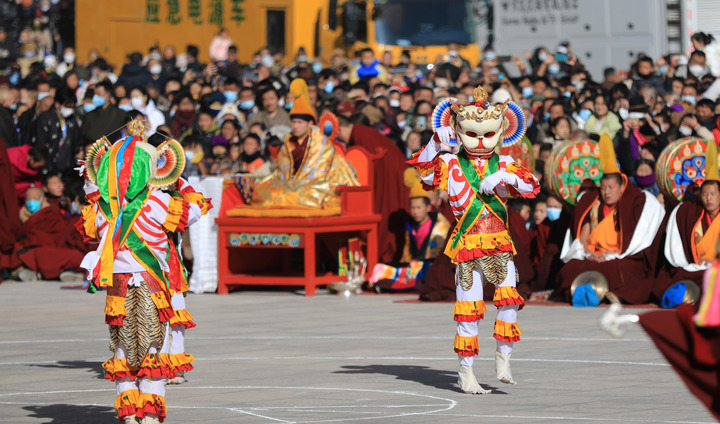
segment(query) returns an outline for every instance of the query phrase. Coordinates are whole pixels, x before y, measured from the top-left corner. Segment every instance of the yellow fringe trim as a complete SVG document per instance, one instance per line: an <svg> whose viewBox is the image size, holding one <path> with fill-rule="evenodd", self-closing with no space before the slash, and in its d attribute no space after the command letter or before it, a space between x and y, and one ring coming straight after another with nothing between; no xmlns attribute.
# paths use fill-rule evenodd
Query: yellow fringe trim
<svg viewBox="0 0 720 424"><path fill-rule="evenodd" d="M170 319L170 325L172 326L182 322L188 322L193 320L193 318L191 314L186 310L188 309L179 309L181 310L176 310L175 309L173 318Z"/></svg>
<svg viewBox="0 0 720 424"><path fill-rule="evenodd" d="M188 202L197 204L201 209L202 216L204 215L209 211L209 206L206 200L202 194L195 192L184 194L183 199Z"/></svg>
<svg viewBox="0 0 720 424"><path fill-rule="evenodd" d="M166 295L162 292L155 292L151 294L153 301L158 309L170 308L171 306L168 300Z"/></svg>
<svg viewBox="0 0 720 424"><path fill-rule="evenodd" d="M95 224L97 216L97 212L94 207L92 203L84 207L82 211L83 223L84 230L86 235L91 238L98 239L99 237L97 228Z"/></svg>
<svg viewBox="0 0 720 424"><path fill-rule="evenodd" d="M103 363L102 366L108 373L127 372L133 371L135 369L130 367L126 359L119 359L112 357Z"/></svg>
<svg viewBox="0 0 720 424"><path fill-rule="evenodd" d="M469 250L473 250L477 249L488 250L498 249L509 245L513 247L513 254L516 253L511 237L508 231L504 230L500 232L487 234L479 234L463 235L454 249L451 242L457 233L457 227L448 238L448 242L444 253L453 259L461 249Z"/></svg>
<svg viewBox="0 0 720 424"><path fill-rule="evenodd" d="M144 393L140 394L137 406L138 411L146 406L145 405L149 404L153 405L157 408L157 412L151 412L158 415L162 421L166 414L166 405L165 398L156 394L150 393Z"/></svg>
<svg viewBox="0 0 720 424"><path fill-rule="evenodd" d="M479 349L478 340L478 336L468 337L460 336L456 334L453 345L454 348L463 351L476 351Z"/></svg>
<svg viewBox="0 0 720 424"><path fill-rule="evenodd" d="M191 364L195 360L194 356L183 352L184 353L173 354L169 354L163 353L159 354L161 360L164 364L173 369L177 368L184 365Z"/></svg>
<svg viewBox="0 0 720 424"><path fill-rule="evenodd" d="M453 311L453 314L458 315L475 315L479 316L483 314L487 311L486 306L483 299L476 301L456 301Z"/></svg>
<svg viewBox="0 0 720 424"><path fill-rule="evenodd" d="M163 223L163 227L169 232L175 232L180 221L182 217L183 209L183 200L179 198L171 197L169 201L167 214L165 222Z"/></svg>
<svg viewBox="0 0 720 424"><path fill-rule="evenodd" d="M116 412L124 406L136 406L140 398L139 389L132 389L121 392L116 398L114 406Z"/></svg>
<svg viewBox="0 0 720 424"><path fill-rule="evenodd" d="M127 311L124 305L125 301L125 298L116 296L109 296L109 294L106 298L105 315L115 316L126 315Z"/></svg>
<svg viewBox="0 0 720 424"><path fill-rule="evenodd" d="M507 304L517 304L522 305L524 304L524 300L521 295L517 292L516 287L508 286L502 287L496 287L494 294L493 301L498 302L509 299L513 299L515 301Z"/></svg>
<svg viewBox="0 0 720 424"><path fill-rule="evenodd" d="M520 337L519 337L522 333L518 326L516 322L510 323L499 320L496 319L494 329L494 336L497 340L499 338L504 341L519 341ZM511 339L509 340L503 340L505 339Z"/></svg>

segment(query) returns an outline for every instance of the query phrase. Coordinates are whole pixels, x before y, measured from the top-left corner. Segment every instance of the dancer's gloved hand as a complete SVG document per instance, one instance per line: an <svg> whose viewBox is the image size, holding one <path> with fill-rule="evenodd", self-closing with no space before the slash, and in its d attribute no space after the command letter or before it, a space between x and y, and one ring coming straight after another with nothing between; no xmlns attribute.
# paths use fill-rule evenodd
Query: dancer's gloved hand
<svg viewBox="0 0 720 424"><path fill-rule="evenodd" d="M489 195L493 194L495 187L501 183L516 185L517 181L517 176L513 174L503 171L499 171L484 178L480 186L480 191L485 194Z"/></svg>
<svg viewBox="0 0 720 424"><path fill-rule="evenodd" d="M454 140L456 136L454 129L451 127L439 127L435 132L433 139L436 143L440 143L449 144L451 140Z"/></svg>

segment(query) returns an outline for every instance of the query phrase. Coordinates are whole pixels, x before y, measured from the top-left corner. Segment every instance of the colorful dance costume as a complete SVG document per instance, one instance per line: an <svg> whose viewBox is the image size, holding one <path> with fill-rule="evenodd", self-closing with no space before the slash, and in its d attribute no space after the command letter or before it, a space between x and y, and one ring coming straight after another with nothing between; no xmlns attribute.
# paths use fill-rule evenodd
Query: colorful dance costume
<svg viewBox="0 0 720 424"><path fill-rule="evenodd" d="M115 382L117 391L115 406L119 419L128 423L161 423L166 415L165 384L183 364L174 364L169 353L170 324L192 323L191 317L177 305L175 311L171 302L173 294L181 293L184 274L174 243L169 243L169 235L183 232L211 206L201 195L174 197L160 190L176 182L184 166L184 155L180 146L174 141L167 142L156 149L140 136L145 130L138 121L130 123L129 136L110 146L106 139L98 141L88 156L86 176L98 186L98 192L87 195L92 203L84 208L81 231L88 240L99 240L99 248L85 257L82 266L89 271L90 293L102 288L107 290L105 314L110 333L110 349L115 355L103 364L108 379Z"/></svg>
<svg viewBox="0 0 720 424"><path fill-rule="evenodd" d="M505 203L508 197L535 197L540 189L539 183L530 171L515 163L511 157L498 155L495 151L497 143L511 144L521 139L525 131L525 121L521 110L509 101L491 106L486 100L487 94L478 86L473 96L478 102L460 106L454 98L442 101L433 114L441 119L445 116L445 122L437 126L433 140L409 161L421 177L427 190L440 189L447 191L454 215L459 222L449 237L445 252L458 267L456 272L457 300L453 312L458 329L453 346L460 360L459 385L465 393L484 394L490 392L479 385L472 371L473 357L478 354L478 320L483 319L486 309L483 299L483 286L487 281L495 285L494 303L498 310L494 328L497 348L495 357L497 378L505 383L515 384L509 369L509 358L515 341L519 341L521 332L517 324L517 313L524 305L524 300L516 290L517 272L513 262L514 246L508 231L508 221ZM456 136L462 144L458 154L441 153L438 141L449 143Z"/></svg>

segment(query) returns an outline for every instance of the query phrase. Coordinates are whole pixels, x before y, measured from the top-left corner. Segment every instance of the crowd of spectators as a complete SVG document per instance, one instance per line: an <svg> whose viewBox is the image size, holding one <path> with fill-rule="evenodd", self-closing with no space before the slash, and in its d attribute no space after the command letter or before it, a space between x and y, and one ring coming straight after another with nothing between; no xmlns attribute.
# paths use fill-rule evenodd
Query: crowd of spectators
<svg viewBox="0 0 720 424"><path fill-rule="evenodd" d="M693 135L706 139L719 139L720 58L715 39L703 33L694 34L692 53L651 57L641 54L631 63L619 63L605 69L602 75L592 75L573 52L571 42L564 41L555 46L539 46L517 58L486 48L476 67L458 53L458 45L449 43L447 52L429 64L413 63L407 50L397 57L387 51L377 58L371 49L362 49L349 56L343 50L335 49L329 62L311 56L302 48L291 57L265 48L255 53L251 63L238 63L238 50L244 48L222 29L209 46L210 63L200 62L200 47L188 44L179 52L174 45L153 46L144 52L127 52L127 63L115 67L93 49L85 58L76 57L73 47L73 29L65 26L74 3L68 0L0 1L0 137L12 164L20 216L25 219L37 210L36 197L42 197L41 206L53 200L69 215L78 214L82 203L82 181L74 169L94 141L105 135L112 142L125 134L123 126L132 119L144 120L149 141L157 145L169 137L179 140L185 148L188 161L185 176L248 173L261 176L272 172L274 157L290 129L289 111L294 101L287 88L294 78L306 79L310 98L320 117L326 110L373 128L393 140L408 159L432 137L431 114L438 101L451 95L461 102L471 101L474 88L481 84L495 101L510 98L524 109L536 160L536 174L543 182L544 164L554 147L568 139L598 139L603 132L613 136L621 168L635 184L661 197L654 176L654 164L665 145L680 137ZM531 203L528 226L545 218L547 205L542 195L539 208Z"/></svg>

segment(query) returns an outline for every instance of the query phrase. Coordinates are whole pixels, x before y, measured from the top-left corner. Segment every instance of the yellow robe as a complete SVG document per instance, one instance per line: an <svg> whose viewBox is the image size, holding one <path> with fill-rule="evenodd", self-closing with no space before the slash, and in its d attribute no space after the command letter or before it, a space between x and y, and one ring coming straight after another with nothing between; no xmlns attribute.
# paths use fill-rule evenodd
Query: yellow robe
<svg viewBox="0 0 720 424"><path fill-rule="evenodd" d="M252 197L252 206L266 208L309 208L325 209L340 208L340 195L335 188L342 185L355 186L359 185L354 169L344 157L336 151L332 141L325 137L317 126L313 126L302 163L299 168L297 174L293 175L293 159L289 142L291 135L287 135L278 156L278 167L276 171L255 184Z"/></svg>
<svg viewBox="0 0 720 424"><path fill-rule="evenodd" d="M697 254L698 262L703 261L714 261L717 256L717 242L720 235L720 215L716 216L707 230L703 235L702 220L705 219L707 212L703 212L700 220L697 225L695 232L695 246Z"/></svg>
<svg viewBox="0 0 720 424"><path fill-rule="evenodd" d="M601 253L611 251L620 252L620 236L615 228L614 210L606 216L598 223L593 226L594 223L597 222L597 213L602 204L598 201L591 212L591 232L588 238L588 248L596 253Z"/></svg>

